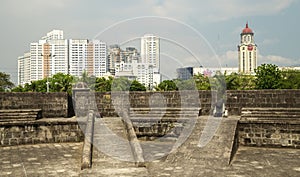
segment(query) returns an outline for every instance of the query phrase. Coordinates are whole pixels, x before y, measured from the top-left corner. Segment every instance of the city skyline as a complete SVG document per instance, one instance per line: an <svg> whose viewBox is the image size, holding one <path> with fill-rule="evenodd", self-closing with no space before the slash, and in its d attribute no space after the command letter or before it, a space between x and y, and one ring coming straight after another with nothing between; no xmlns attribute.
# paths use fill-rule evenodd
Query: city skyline
<svg viewBox="0 0 300 177"><path fill-rule="evenodd" d="M160 62L160 40L158 36L148 34L141 37L141 56L137 48L131 47L127 47L124 51L118 44L110 45L108 49L105 42L95 39L64 39L64 31L55 29L48 33L37 42L30 43L30 52L24 52L24 55L18 57L18 84L23 86L28 83L46 78L48 87L48 78L58 73L69 74L76 77L81 77L85 71L88 76L101 77L106 77L110 76L115 77L125 77L131 80L135 79L145 86L147 88L151 90L158 84L161 82L161 76L159 72Z"/></svg>
<svg viewBox="0 0 300 177"><path fill-rule="evenodd" d="M63 30L53 30L36 42L30 43L29 52L24 52L24 55L18 57L18 85L23 85L32 81L40 80L46 78L50 77L58 73L68 74L79 77L86 71L88 75L92 75L98 77L104 76L107 72L107 54L106 43L98 40L78 39L65 39Z"/></svg>
<svg viewBox="0 0 300 177"><path fill-rule="evenodd" d="M103 1L90 1L89 3L77 0L73 1L65 0L43 1L30 0L26 1L13 1L2 1L0 9L2 28L0 33L2 41L0 45L2 51L0 56L2 64L0 70L11 75L12 80L16 83L17 77L17 57L22 55L29 48L28 44L41 38L44 33L53 29L59 29L64 30L68 38L93 39L99 32L120 21L127 19L144 16L153 16L166 17L176 19L191 26L201 33L210 44L219 58L222 66L237 67L237 46L239 43L239 35L245 24L248 21L255 34L255 40L259 48L258 57L258 66L262 63L271 63L283 66L299 65L300 59L297 44L299 39L298 34L298 26L297 19L300 15L298 10L300 6L299 1L289 0L273 0L266 2L254 0L249 3L233 0L226 3L222 1L218 0L207 2L189 1L189 3L177 1L162 1L164 0L142 2L136 1L114 3ZM124 30L122 35L126 36L129 32ZM145 31L145 33L150 33L153 31ZM184 35L184 33L178 32L178 34ZM102 10L98 10L100 6ZM108 42L108 45L113 44Z"/></svg>

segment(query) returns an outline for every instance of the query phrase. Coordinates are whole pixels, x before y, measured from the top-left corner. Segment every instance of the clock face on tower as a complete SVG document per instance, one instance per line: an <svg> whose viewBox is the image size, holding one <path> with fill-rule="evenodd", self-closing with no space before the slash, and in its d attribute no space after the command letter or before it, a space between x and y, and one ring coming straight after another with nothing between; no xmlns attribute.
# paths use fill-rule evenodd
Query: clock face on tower
<svg viewBox="0 0 300 177"><path fill-rule="evenodd" d="M253 46L252 45L248 45L248 50L251 51L253 50Z"/></svg>

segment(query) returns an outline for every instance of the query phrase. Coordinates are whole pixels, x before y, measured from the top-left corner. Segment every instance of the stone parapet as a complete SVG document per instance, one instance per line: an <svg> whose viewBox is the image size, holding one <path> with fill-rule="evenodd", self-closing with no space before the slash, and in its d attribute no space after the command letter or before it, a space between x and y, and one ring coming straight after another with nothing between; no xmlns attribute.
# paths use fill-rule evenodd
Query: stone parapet
<svg viewBox="0 0 300 177"><path fill-rule="evenodd" d="M68 94L64 92L54 93L41 93L35 92L17 93L5 92L1 92L0 95L0 110L13 109L41 109L42 111L42 117L44 118L63 117L69 117L69 107L70 105L68 101Z"/></svg>
<svg viewBox="0 0 300 177"><path fill-rule="evenodd" d="M294 90L290 89L288 90L243 90L237 91L239 90L233 90L227 91L227 98L226 107L228 110L230 115L241 115L241 109L244 108L248 107L269 108L299 108L300 106L300 90Z"/></svg>
<svg viewBox="0 0 300 177"><path fill-rule="evenodd" d="M25 144L53 143L68 142L79 142L83 141L84 136L79 124L75 118L62 119L61 117L56 119L41 119L36 121L16 122L0 122L0 146L9 146ZM81 128L84 123L82 122Z"/></svg>
<svg viewBox="0 0 300 177"><path fill-rule="evenodd" d="M254 146L275 147L283 147L300 148L300 119L276 120L272 120L240 120L238 125L239 139L239 144L246 146Z"/></svg>

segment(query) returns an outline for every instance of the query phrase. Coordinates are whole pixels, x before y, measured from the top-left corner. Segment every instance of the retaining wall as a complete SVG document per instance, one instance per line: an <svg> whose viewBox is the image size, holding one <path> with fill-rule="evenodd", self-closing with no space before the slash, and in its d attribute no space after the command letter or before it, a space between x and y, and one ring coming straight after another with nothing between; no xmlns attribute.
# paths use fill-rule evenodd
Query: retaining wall
<svg viewBox="0 0 300 177"><path fill-rule="evenodd" d="M0 123L0 146L8 146L24 144L52 143L69 142L80 142L84 140L84 136L80 127L76 119L72 118L73 119L41 119L37 121L24 122L10 123ZM80 126L84 128L84 124Z"/></svg>
<svg viewBox="0 0 300 177"><path fill-rule="evenodd" d="M130 92L125 94L120 92L121 93L113 92L114 93L106 92L102 93L98 92L92 94L97 105L96 106L103 116L119 116L119 110L120 106L127 107L143 107L156 106L179 107L198 106L202 108L202 115L209 115L211 110L211 103L216 101L214 92L208 91L198 91L198 94L193 91L179 91L181 92L172 91L170 92ZM49 117L69 117L74 115L73 105L71 97L66 94L68 93L39 93L35 92L27 93L10 93L2 92L0 95L0 109L42 109L42 116L46 118ZM300 90L259 90L239 91L236 90L232 91L227 91L227 96L226 107L229 111L229 115L240 115L242 107L285 107L287 108L300 107ZM80 92L73 94L84 95L85 93ZM159 98L164 98L159 101L153 102L153 100L159 100ZM84 99L88 97L83 96ZM84 110L86 103L83 107Z"/></svg>
<svg viewBox="0 0 300 177"><path fill-rule="evenodd" d="M287 108L300 108L300 90L293 90L287 89L289 90L250 90L244 91L246 90L240 91L235 90L233 91L227 91L227 101L226 106L228 110L230 115L240 115L241 113L241 108L244 107L269 107L276 108L280 107Z"/></svg>
<svg viewBox="0 0 300 177"><path fill-rule="evenodd" d="M208 91L198 91L198 94L192 91L183 91L179 92L174 91L170 92L132 92L125 94L114 92L111 94L110 92L102 93L95 93L95 98L97 105L98 110L102 113L103 116L119 116L118 112L120 112L117 108L124 107L134 107L132 108L141 107L150 107L148 106L157 107L161 106L174 107L186 107L191 106L193 107L198 106L202 108L202 115L209 115L212 110L212 102L216 101L216 98L214 92ZM226 94L227 99L225 105L229 112L229 115L241 115L241 107L278 107L291 108L300 107L300 90L248 90L239 91L235 90L233 91L227 91ZM156 98L159 97L164 98L163 100L154 102L151 100L160 100ZM116 113L116 106L118 111Z"/></svg>
<svg viewBox="0 0 300 177"><path fill-rule="evenodd" d="M249 146L254 146L277 147L287 147L300 148L300 120L294 119L295 120L279 121L269 121L271 120L266 121L262 120L252 121L239 121L238 127L239 135L239 141L240 145Z"/></svg>
<svg viewBox="0 0 300 177"><path fill-rule="evenodd" d="M96 93L96 100L98 109L102 114L104 116L119 116L119 114L124 112L120 108L120 107L124 108L128 108L127 112L131 106L133 108L146 107L197 107L202 108L202 115L207 115L211 112L212 92L210 91L183 91L179 92L173 91L171 92L130 92L125 94L121 92L114 92L111 94L110 92L102 93Z"/></svg>
<svg viewBox="0 0 300 177"><path fill-rule="evenodd" d="M69 101L68 94L64 92L56 93L39 93L35 92L17 93L4 92L0 92L0 109L42 109L42 117L46 118L53 117L66 117L70 116L72 107L72 103L69 103Z"/></svg>

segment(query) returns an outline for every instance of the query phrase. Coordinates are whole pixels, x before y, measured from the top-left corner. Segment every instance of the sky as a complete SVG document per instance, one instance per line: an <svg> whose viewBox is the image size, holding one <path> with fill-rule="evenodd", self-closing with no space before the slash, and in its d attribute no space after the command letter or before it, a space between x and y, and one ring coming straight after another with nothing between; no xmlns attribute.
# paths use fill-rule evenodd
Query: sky
<svg viewBox="0 0 300 177"><path fill-rule="evenodd" d="M208 1L190 0L186 1L180 0L129 0L125 1L107 0L18 0L0 0L0 19L1 25L0 40L0 71L10 74L13 81L17 83L17 57L28 51L30 43L37 41L48 32L54 29L60 29L64 31L65 38L82 39L100 39L108 44L119 43L122 47L133 46L139 48L138 37L147 33L152 33L161 37L162 67L167 70L171 67L195 65L238 67L237 46L240 42L240 34L247 22L255 34L255 41L259 49L258 64L271 63L280 66L287 66L300 65L299 43L300 15L300 0L212 0ZM176 62L178 65L169 65Z"/></svg>

